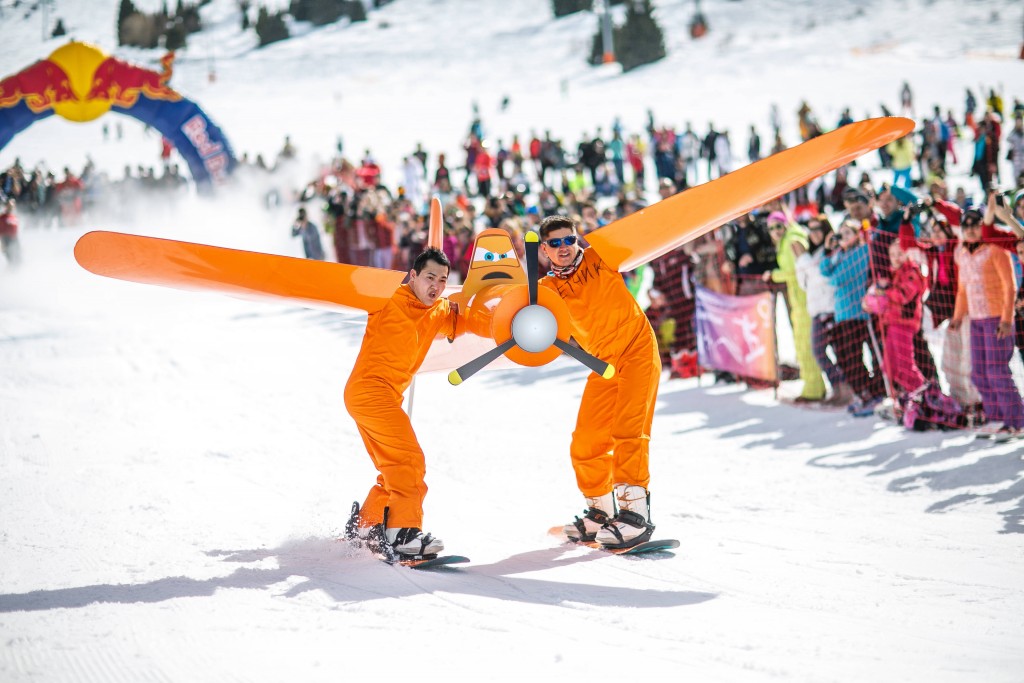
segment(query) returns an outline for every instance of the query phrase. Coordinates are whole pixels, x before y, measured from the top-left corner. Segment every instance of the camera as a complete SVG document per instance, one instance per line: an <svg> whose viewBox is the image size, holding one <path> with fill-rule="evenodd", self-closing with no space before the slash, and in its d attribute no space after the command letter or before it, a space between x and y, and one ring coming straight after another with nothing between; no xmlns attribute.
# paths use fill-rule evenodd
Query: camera
<svg viewBox="0 0 1024 683"><path fill-rule="evenodd" d="M931 208L922 201L918 201L907 206L906 209L911 217L915 216L921 213L929 211Z"/></svg>

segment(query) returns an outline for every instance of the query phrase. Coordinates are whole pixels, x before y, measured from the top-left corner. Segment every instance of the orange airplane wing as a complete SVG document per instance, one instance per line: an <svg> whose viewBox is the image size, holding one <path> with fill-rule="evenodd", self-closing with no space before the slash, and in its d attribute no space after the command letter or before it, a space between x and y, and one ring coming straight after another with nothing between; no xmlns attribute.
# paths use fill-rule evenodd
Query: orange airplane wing
<svg viewBox="0 0 1024 683"><path fill-rule="evenodd" d="M708 183L691 188L589 233L585 238L608 265L620 271L628 271L652 260L816 178L911 132L915 126L912 120L899 117L886 117L856 122L736 170Z"/></svg>
<svg viewBox="0 0 1024 683"><path fill-rule="evenodd" d="M213 291L248 298L292 301L334 310L374 312L381 309L407 275L403 272L246 251L186 242L96 230L83 235L74 247L75 258L82 267L98 275L123 280L187 290Z"/></svg>

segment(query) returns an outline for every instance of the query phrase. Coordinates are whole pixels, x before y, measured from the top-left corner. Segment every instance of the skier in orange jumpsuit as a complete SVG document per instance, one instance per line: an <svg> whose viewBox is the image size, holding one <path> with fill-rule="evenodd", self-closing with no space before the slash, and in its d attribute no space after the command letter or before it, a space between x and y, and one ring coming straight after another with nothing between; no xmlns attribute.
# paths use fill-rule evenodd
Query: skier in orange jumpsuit
<svg viewBox="0 0 1024 683"><path fill-rule="evenodd" d="M346 408L355 421L368 453L379 473L362 506L354 505L352 518L346 528L346 536L368 538L372 544L386 541L398 553L404 555L434 555L445 547L440 539L422 532L423 502L427 489L425 482L425 459L408 416L402 409L403 396L437 335L454 338L458 319L457 309L441 296L445 288L450 268L448 258L438 249L428 249L418 256L410 272L407 284L403 284L380 311L370 314L361 348L344 392ZM388 528L382 528L386 511Z"/></svg>
<svg viewBox="0 0 1024 683"><path fill-rule="evenodd" d="M656 336L643 311L628 290L620 273L606 265L593 249L582 249L574 220L561 216L550 216L539 225L542 250L552 263L552 271L539 282L559 294L568 306L574 337L583 349L615 367L615 374L609 381L592 372L587 380L569 450L578 485L586 500L585 516L565 526L566 535L573 540L597 541L608 547L624 548L649 540L655 526L650 521L649 470L649 441L661 368Z"/></svg>

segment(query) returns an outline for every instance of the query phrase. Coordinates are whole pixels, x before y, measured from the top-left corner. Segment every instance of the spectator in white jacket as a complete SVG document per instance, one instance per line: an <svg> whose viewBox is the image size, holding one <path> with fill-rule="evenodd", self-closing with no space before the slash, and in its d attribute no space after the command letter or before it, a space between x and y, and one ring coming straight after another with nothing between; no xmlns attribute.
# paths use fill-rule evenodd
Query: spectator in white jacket
<svg viewBox="0 0 1024 683"><path fill-rule="evenodd" d="M819 215L807 221L808 248L797 257L796 268L798 283L806 293L807 310L811 320L811 334L812 352L819 366L825 374L832 388L832 394L822 402L826 405L847 406L853 398L853 392L841 369L827 353L827 347L832 346L835 353L832 337L835 325L835 290L829 279L821 273L820 263L825 254L824 243L833 230L826 216Z"/></svg>

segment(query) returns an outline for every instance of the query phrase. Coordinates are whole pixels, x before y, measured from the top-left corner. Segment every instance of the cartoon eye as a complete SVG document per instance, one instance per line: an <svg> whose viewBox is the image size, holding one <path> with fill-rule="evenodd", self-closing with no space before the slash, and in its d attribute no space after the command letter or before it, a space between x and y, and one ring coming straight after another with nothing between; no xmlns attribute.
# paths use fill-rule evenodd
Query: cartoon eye
<svg viewBox="0 0 1024 683"><path fill-rule="evenodd" d="M474 252L473 262L483 262L492 263L509 258L514 258L514 251L510 250L505 252L497 252L491 251L483 247L477 247Z"/></svg>

